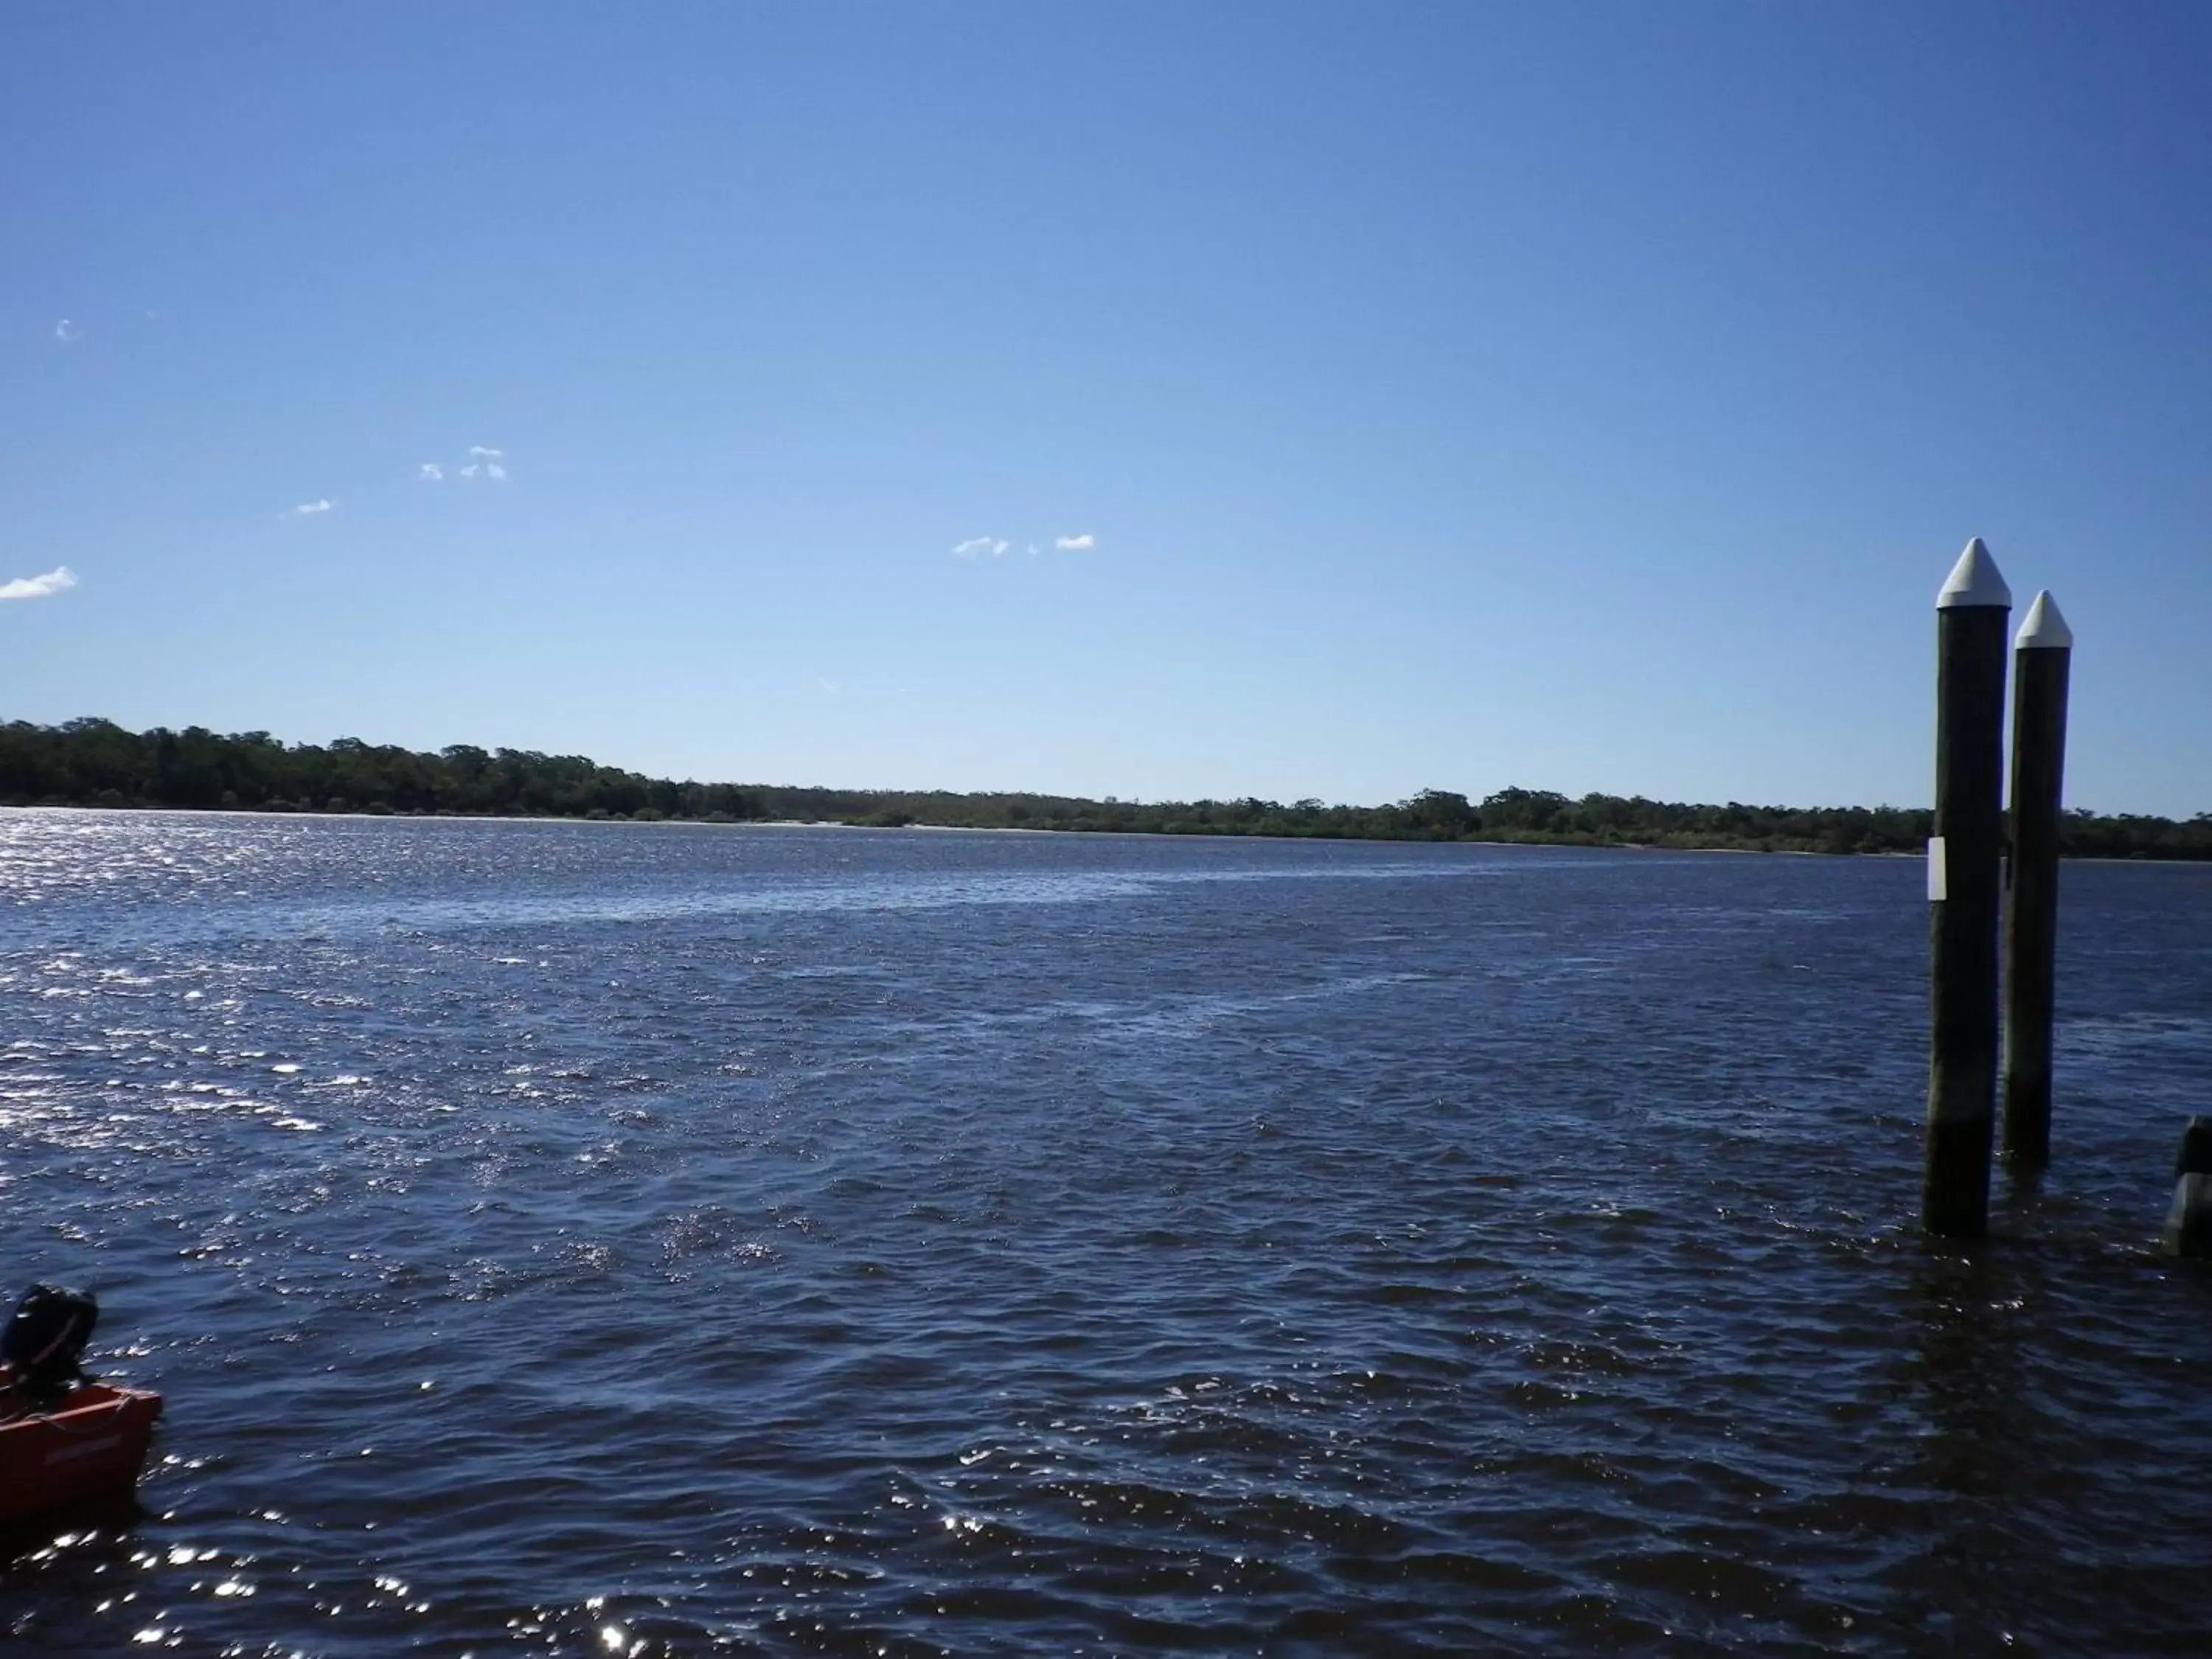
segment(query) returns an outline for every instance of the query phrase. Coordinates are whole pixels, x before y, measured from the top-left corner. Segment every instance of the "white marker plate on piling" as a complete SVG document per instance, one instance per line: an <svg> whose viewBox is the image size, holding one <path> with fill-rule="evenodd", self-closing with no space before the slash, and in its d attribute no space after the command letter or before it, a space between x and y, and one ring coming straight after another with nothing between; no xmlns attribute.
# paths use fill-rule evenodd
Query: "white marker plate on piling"
<svg viewBox="0 0 2212 1659"><path fill-rule="evenodd" d="M1926 856L1927 868L1928 898L1930 902L1946 902L1948 884L1945 837L1934 837L1928 842Z"/></svg>

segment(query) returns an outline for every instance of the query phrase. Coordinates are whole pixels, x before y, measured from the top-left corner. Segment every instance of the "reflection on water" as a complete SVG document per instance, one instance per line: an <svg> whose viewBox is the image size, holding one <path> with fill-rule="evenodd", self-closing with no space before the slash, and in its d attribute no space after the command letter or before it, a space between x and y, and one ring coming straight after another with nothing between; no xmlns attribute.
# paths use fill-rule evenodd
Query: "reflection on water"
<svg viewBox="0 0 2212 1659"><path fill-rule="evenodd" d="M2212 1279L2152 1255L2176 1131L2212 1072L2212 884L2196 870L2069 867L2054 1169L2039 1184L2000 1180L1996 1238L1972 1250L1929 1247L1915 1233L1923 1007L1919 872L1907 862L1099 838L23 812L0 814L0 1185L9 1275L88 1281L104 1299L101 1368L170 1395L143 1513L73 1516L5 1543L9 1629L33 1651L1035 1654L1054 1651L1962 1653L2187 1651L2212 1614L2203 1565Z"/></svg>

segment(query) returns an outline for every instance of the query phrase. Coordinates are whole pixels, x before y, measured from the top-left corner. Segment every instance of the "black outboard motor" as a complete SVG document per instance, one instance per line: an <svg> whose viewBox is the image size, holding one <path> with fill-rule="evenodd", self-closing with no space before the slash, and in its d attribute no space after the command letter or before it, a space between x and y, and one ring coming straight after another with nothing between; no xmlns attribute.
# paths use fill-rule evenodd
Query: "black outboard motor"
<svg viewBox="0 0 2212 1659"><path fill-rule="evenodd" d="M80 1382L89 1380L80 1362L99 1314L96 1300L90 1293L40 1283L33 1286L21 1298L0 1337L0 1360L13 1365L17 1386L34 1407L50 1407Z"/></svg>

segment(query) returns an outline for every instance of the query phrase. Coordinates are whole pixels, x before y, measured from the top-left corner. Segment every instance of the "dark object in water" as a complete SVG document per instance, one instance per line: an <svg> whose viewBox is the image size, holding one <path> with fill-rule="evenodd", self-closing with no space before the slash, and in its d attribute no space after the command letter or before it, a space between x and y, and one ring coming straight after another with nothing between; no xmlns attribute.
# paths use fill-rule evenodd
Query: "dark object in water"
<svg viewBox="0 0 2212 1659"><path fill-rule="evenodd" d="M2197 1115L2188 1121L2177 1159L2174 1199L2162 1234L2161 1244L2168 1254L2186 1258L2212 1258L2212 1116Z"/></svg>
<svg viewBox="0 0 2212 1659"><path fill-rule="evenodd" d="M15 1386L33 1408L48 1409L72 1389L90 1380L82 1367L82 1353L99 1316L96 1299L88 1292L39 1283L22 1296L0 1338L0 1364L13 1368Z"/></svg>

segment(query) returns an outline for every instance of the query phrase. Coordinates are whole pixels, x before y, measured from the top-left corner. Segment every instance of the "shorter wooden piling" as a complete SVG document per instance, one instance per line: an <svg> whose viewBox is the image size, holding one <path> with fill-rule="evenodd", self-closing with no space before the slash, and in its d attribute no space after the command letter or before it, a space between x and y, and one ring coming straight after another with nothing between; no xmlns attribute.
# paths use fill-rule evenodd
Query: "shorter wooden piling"
<svg viewBox="0 0 2212 1659"><path fill-rule="evenodd" d="M2005 900L2002 1116L2002 1147L2008 1159L2022 1167L2041 1167L2048 1163L2052 1092L2055 952L2059 874L2059 842L2072 634L2047 590L2038 593L2015 639L2010 822L2010 877Z"/></svg>

